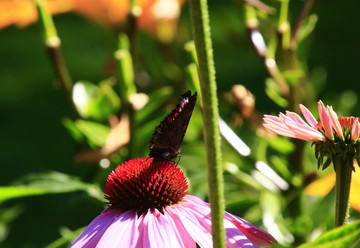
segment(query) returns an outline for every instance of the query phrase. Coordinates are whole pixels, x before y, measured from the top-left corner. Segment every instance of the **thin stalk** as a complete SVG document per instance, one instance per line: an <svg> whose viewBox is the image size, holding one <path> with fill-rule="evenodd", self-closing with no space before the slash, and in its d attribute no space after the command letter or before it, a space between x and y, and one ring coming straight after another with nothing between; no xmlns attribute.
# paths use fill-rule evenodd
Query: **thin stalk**
<svg viewBox="0 0 360 248"><path fill-rule="evenodd" d="M130 48L130 53L133 60L134 68L135 68L136 53L137 45L136 47L137 41L136 43L137 38L138 24L137 18L142 14L142 10L137 4L137 0L131 0L130 3L130 12L128 13L127 22L127 35L131 45Z"/></svg>
<svg viewBox="0 0 360 248"><path fill-rule="evenodd" d="M218 121L219 117L216 90L215 70L214 65L210 29L208 8L206 0L190 0L190 15L192 24L192 28L195 44L198 60L198 69L202 96L203 106L204 133L208 164L209 190L209 195L211 208L212 226L213 247L218 248L225 248L225 234L223 218L224 218L224 200L223 177L223 172L221 162L221 158L220 135Z"/></svg>
<svg viewBox="0 0 360 248"><path fill-rule="evenodd" d="M275 58L275 51L270 46L270 50L265 43L264 39L259 29L259 21L258 21L255 9L251 6L245 4L245 12L246 24L249 34L251 41L257 52L259 56L263 59L264 65L269 74L278 86L282 96L288 99L289 93L289 88L278 67Z"/></svg>
<svg viewBox="0 0 360 248"><path fill-rule="evenodd" d="M290 46L290 42L291 34L290 25L288 20L289 4L289 0L282 0L281 3L279 20L278 29L278 31L281 35L281 44L283 49L288 49Z"/></svg>
<svg viewBox="0 0 360 248"><path fill-rule="evenodd" d="M295 25L293 29L293 31L291 35L291 49L293 50L296 48L297 44L298 37L301 26L303 23L311 8L313 4L314 0L306 0L305 2L304 0L302 7L300 11Z"/></svg>
<svg viewBox="0 0 360 248"><path fill-rule="evenodd" d="M115 53L115 57L118 62L119 84L119 94L121 99L122 105L122 113L128 115L129 119L130 127L130 141L135 141L135 131L136 127L135 118L135 111L130 99L132 95L136 94L137 90L135 83L135 76L133 64L133 58L130 51L133 44L131 44L126 34L120 33L118 41L118 49ZM128 154L130 158L133 157L135 149L134 142L130 142L129 147L128 145L129 150Z"/></svg>
<svg viewBox="0 0 360 248"><path fill-rule="evenodd" d="M351 156L344 159L340 156L336 156L333 160L334 166L336 170L336 177L335 192L336 196L335 211L335 227L341 226L341 225L345 224L348 218L349 200L350 189L352 172L353 164L353 159Z"/></svg>
<svg viewBox="0 0 360 248"><path fill-rule="evenodd" d="M38 8L39 18L43 29L44 37L44 41L50 60L55 72L61 86L65 92L70 103L76 115L79 116L78 112L74 103L72 99L73 83L63 58L60 47L61 47L61 41L57 34L56 28L51 15L46 8L43 0L36 0L37 10Z"/></svg>

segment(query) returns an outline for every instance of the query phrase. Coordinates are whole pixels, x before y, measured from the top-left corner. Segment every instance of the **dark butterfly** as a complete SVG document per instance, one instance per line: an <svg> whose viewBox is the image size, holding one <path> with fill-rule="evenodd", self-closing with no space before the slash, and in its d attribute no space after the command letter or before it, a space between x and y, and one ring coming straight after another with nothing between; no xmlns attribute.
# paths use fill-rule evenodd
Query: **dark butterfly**
<svg viewBox="0 0 360 248"><path fill-rule="evenodd" d="M196 91L192 96L190 91L188 91L180 97L179 102L172 112L166 116L162 122L157 126L150 142L150 149L149 156L154 158L154 162L169 161L177 157L180 151L180 147L186 132L188 124L190 119L196 102L197 96Z"/></svg>

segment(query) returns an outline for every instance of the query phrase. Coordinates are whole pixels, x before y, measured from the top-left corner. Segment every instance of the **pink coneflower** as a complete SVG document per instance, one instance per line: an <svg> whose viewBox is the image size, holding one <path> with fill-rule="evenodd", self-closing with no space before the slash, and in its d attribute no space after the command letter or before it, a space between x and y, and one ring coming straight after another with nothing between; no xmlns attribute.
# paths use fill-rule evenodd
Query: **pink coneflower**
<svg viewBox="0 0 360 248"><path fill-rule="evenodd" d="M318 167L325 169L332 163L336 173L336 185L335 189L336 195L335 224L337 226L344 224L347 216L350 188L352 171L355 171L354 160L360 165L360 143L359 134L360 130L359 118L355 117L338 117L330 105L325 107L323 103L319 100L318 105L318 109L320 121L317 121L308 109L304 106L300 105L301 111L307 122L304 121L300 116L293 112L288 111L284 114L281 113L277 116L264 115L264 126L268 129L278 134L308 141L312 141L315 148L315 154L318 163Z"/></svg>
<svg viewBox="0 0 360 248"><path fill-rule="evenodd" d="M212 247L210 205L196 197L187 194L188 187L186 178L179 168L170 162L166 161L153 164L153 158L137 158L124 163L116 168L108 177L105 189L105 197L108 201L108 207L98 216L92 222L74 242L70 247L102 247L147 248L184 247L189 248L198 246L203 247ZM265 245L269 246L275 240L271 235L252 224L238 217L226 212L224 219L226 233L227 247L255 247Z"/></svg>
<svg viewBox="0 0 360 248"><path fill-rule="evenodd" d="M338 117L331 106L327 106L325 107L321 100L318 103L318 109L320 121L317 121L309 110L304 106L300 104L300 109L307 122L306 122L296 113L287 111L285 114L281 113L278 116L264 115L264 126L268 129L276 133L281 135L313 142L315 146L316 156L318 158L319 166L323 165L324 170L332 161L334 153L336 156L340 154L344 156L348 156L347 153L353 154L353 157L359 161L360 149L360 143L358 142L360 129L359 118L355 117ZM324 156L328 159L323 163Z"/></svg>

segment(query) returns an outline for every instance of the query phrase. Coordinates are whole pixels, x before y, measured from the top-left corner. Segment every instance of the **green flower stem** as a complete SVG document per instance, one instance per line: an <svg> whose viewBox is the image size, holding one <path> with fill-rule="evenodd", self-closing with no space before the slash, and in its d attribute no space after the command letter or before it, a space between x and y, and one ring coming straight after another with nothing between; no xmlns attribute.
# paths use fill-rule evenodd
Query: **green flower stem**
<svg viewBox="0 0 360 248"><path fill-rule="evenodd" d="M36 0L36 5L38 10L39 16L40 21L42 25L44 36L44 42L46 46L50 60L51 62L57 77L58 78L62 88L63 88L76 115L79 116L78 112L74 103L72 99L73 82L68 71L61 53L60 46L61 48L61 41L57 34L56 28L51 15L46 8L44 4L46 2L43 0Z"/></svg>
<svg viewBox="0 0 360 248"><path fill-rule="evenodd" d="M341 226L346 222L348 217L349 199L351 180L353 164L353 159L351 156L344 159L342 156L336 156L333 160L334 166L336 170L336 181L335 190L336 194L335 213L335 227Z"/></svg>
<svg viewBox="0 0 360 248"><path fill-rule="evenodd" d="M119 84L119 94L121 99L122 105L122 112L127 114L129 118L130 126L130 141L135 141L135 131L136 127L135 118L135 111L130 99L131 96L137 93L137 89L135 83L135 76L133 62L133 57L130 50L131 50L132 43L130 43L128 36L124 33L120 33L118 41L118 49L115 53L115 57L118 62ZM130 142L129 147L128 145L129 152L128 154L129 158L133 157L135 152L134 142Z"/></svg>
<svg viewBox="0 0 360 248"><path fill-rule="evenodd" d="M286 82L276 62L275 56L276 50L275 42L271 42L269 46L264 43L260 42L256 43L252 38L251 40L258 54L263 60L264 65L269 74L278 86L282 96L286 98L289 96L289 87ZM250 34L257 33L264 40L259 29L259 23L256 12L255 8L245 3L245 13L246 25L248 29Z"/></svg>
<svg viewBox="0 0 360 248"><path fill-rule="evenodd" d="M291 50L296 50L298 40L301 26L302 26L309 12L312 7L314 0L304 0L300 11L294 28L291 34L291 40L290 42Z"/></svg>
<svg viewBox="0 0 360 248"><path fill-rule="evenodd" d="M209 194L211 209L212 225L213 247L217 248L221 248L225 247L225 235L223 219L224 217L224 204L223 173L221 163L221 157L220 136L218 124L218 105L216 91L215 71L213 57L210 30L208 9L206 0L190 0L190 13L195 44L198 60L198 67L200 82L203 105L204 133L208 164L209 190Z"/></svg>
<svg viewBox="0 0 360 248"><path fill-rule="evenodd" d="M289 4L289 0L282 0L281 2L280 15L278 27L278 32L282 35L281 40L281 42L282 48L286 50L289 49L290 45L290 41L291 35L290 25L288 21Z"/></svg>
<svg viewBox="0 0 360 248"><path fill-rule="evenodd" d="M120 33L118 41L118 49L115 53L115 57L118 61L119 75L119 86L120 96L122 100L128 100L130 96L136 92L136 87L134 83L134 73L132 57L130 53L130 45L129 40L126 34Z"/></svg>

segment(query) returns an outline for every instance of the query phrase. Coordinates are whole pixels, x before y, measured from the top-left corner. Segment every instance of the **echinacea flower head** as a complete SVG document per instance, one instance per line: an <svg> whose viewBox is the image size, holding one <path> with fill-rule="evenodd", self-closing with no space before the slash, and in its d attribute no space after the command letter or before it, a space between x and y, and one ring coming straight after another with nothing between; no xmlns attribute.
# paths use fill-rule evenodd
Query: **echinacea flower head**
<svg viewBox="0 0 360 248"><path fill-rule="evenodd" d="M285 114L281 113L278 116L264 115L264 126L268 129L276 133L281 135L313 142L315 149L315 154L318 161L318 166L324 169L328 167L335 157L349 158L356 159L359 164L360 160L360 143L359 139L360 125L358 117L338 117L332 106L327 106L325 107L321 100L318 103L319 121L315 119L311 112L304 106L300 104L300 109L306 121L305 121L296 113L287 111Z"/></svg>
<svg viewBox="0 0 360 248"><path fill-rule="evenodd" d="M168 161L153 163L153 158L137 158L124 163L116 168L108 177L105 189L105 197L108 201L108 207L98 216L94 219L73 243L70 247L98 247L155 248L175 247L194 248L198 246L206 248L212 247L210 205L196 197L187 194L188 185L185 176L177 166ZM226 212L224 216L224 223L226 231L227 247L256 247L270 244L276 241L271 235L252 224L238 217Z"/></svg>

